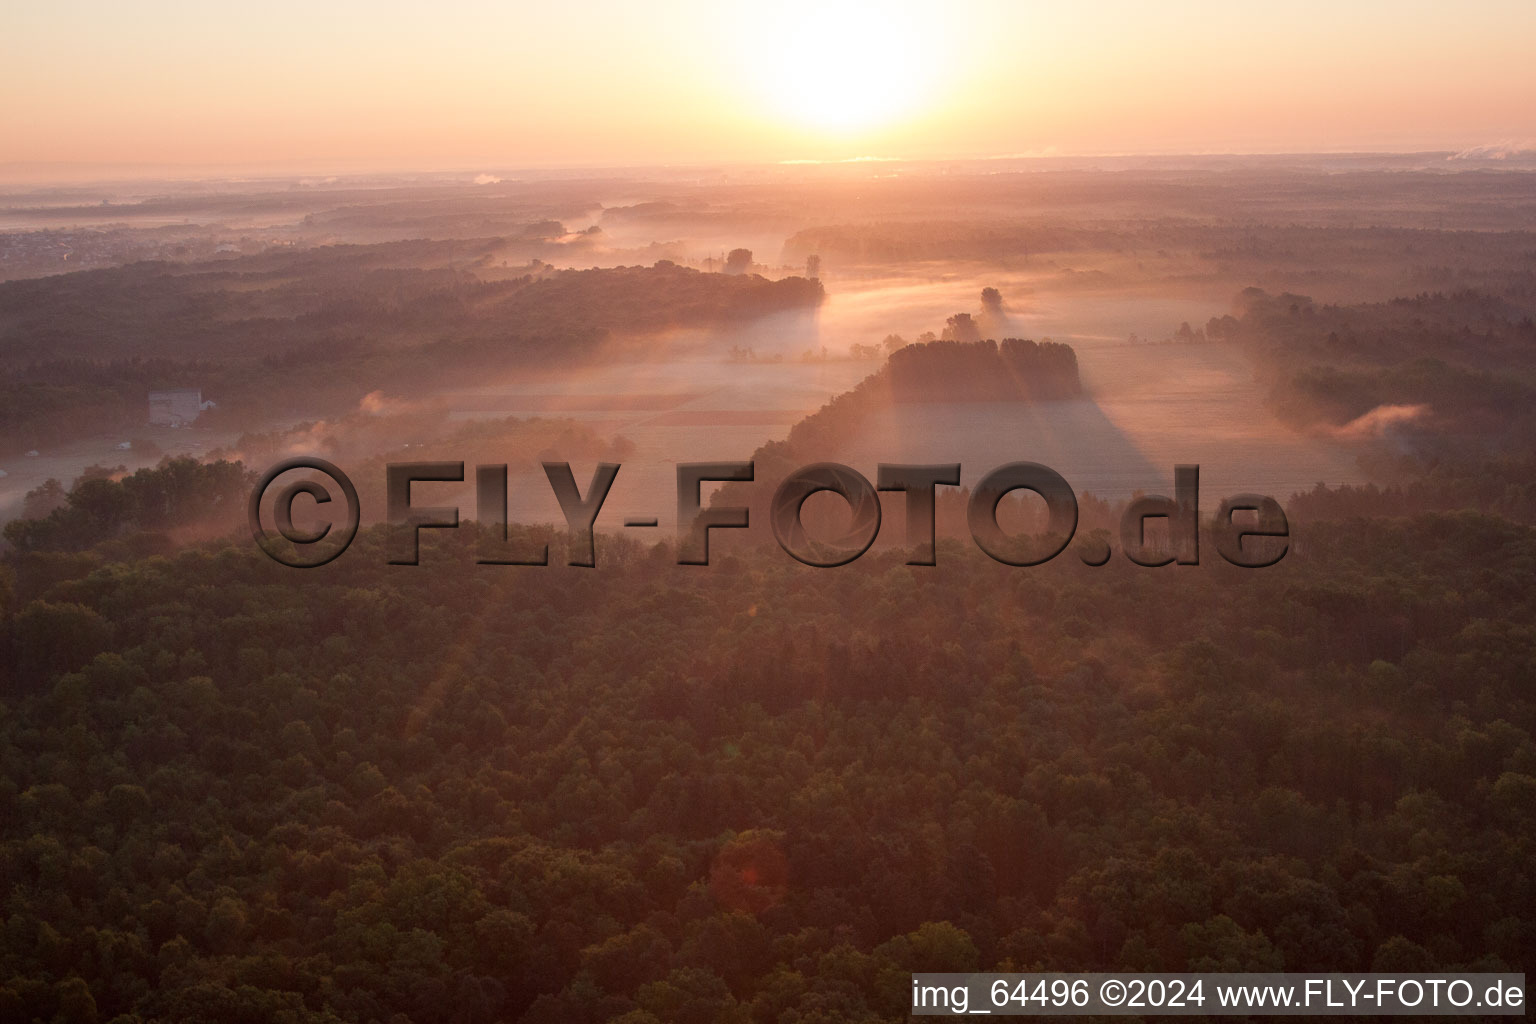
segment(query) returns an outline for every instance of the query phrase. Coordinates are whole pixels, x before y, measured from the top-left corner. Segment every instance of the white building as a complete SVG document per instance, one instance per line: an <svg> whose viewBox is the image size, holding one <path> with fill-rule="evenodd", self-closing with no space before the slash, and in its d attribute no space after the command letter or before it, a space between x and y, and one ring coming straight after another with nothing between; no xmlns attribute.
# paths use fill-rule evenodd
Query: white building
<svg viewBox="0 0 1536 1024"><path fill-rule="evenodd" d="M171 389L148 392L149 424L156 425L180 426L192 423L202 412L214 404L202 401L200 389Z"/></svg>

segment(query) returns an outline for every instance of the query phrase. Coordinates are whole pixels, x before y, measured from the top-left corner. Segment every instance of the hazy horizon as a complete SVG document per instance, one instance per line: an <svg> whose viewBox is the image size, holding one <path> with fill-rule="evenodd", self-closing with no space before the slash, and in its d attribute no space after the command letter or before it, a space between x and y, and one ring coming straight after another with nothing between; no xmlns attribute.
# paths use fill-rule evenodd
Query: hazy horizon
<svg viewBox="0 0 1536 1024"><path fill-rule="evenodd" d="M0 92L27 99L0 110L8 166L86 166L356 173L442 169L674 166L887 157L916 161L1039 155L1525 151L1536 145L1536 69L1525 52L1536 33L1536 5L1500 0L1458 6L1306 3L1260 26L1245 12L1189 1L1149 11L1128 3L1075 11L977 0L960 5L842 2L818 5L681 4L659 13L607 2L549 10L470 4L437 11L343 3L316 10L281 2L239 12L188 9L164 2L129 9L93 2L26 6L8 15L9 56L0 69Z"/></svg>
<svg viewBox="0 0 1536 1024"><path fill-rule="evenodd" d="M956 170L977 175L1066 171L1162 171L1284 168L1287 162L1350 165L1339 169L1377 170L1384 169L1445 172L1501 170L1528 171L1536 167L1536 144L1412 150L1277 150L1273 152L1128 152L977 155L915 159L870 155L841 159L788 158L774 161L749 160L613 163L603 161L514 165L488 162L417 166L388 164L365 166L330 163L176 164L88 162L0 162L0 186L27 194L59 189L123 187L294 184L309 188L385 188L406 184L497 185L616 177L696 180L698 176L750 176L754 179L777 179L798 171L828 174L865 172L865 177Z"/></svg>

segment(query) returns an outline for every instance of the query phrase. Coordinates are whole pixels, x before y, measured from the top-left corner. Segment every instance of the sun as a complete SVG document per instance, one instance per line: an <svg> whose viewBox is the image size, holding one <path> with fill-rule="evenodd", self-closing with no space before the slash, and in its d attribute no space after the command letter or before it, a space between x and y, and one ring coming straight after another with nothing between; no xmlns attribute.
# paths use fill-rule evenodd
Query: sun
<svg viewBox="0 0 1536 1024"><path fill-rule="evenodd" d="M832 0L828 2L774 4L747 28L742 41L749 72L767 105L780 116L808 128L841 136L877 129L919 112L932 98L938 70L948 55L941 52L934 18L909 4Z"/></svg>

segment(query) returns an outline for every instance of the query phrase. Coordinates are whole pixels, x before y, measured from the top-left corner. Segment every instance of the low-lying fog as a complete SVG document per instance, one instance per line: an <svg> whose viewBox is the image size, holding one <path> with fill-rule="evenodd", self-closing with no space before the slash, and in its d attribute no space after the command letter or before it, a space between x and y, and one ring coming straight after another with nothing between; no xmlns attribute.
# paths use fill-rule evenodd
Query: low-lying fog
<svg viewBox="0 0 1536 1024"><path fill-rule="evenodd" d="M455 419L537 416L576 419L604 437L622 437L632 443L599 524L616 527L625 516L656 516L667 536L673 526L677 462L746 460L763 443L786 437L793 424L878 370L884 358L849 358L850 345L878 346L892 332L912 341L925 331L941 332L948 315L977 311L983 287L1000 288L1007 322L988 333L1068 342L1076 349L1087 398L1037 403L930 403L885 407L847 441L838 457L872 478L879 462L961 462L966 485L1005 461L1030 460L1054 467L1079 491L1111 499L1170 488L1173 464L1190 461L1201 465L1203 503L1212 509L1224 495L1251 490L1283 498L1321 482L1335 484L1363 479L1349 445L1298 435L1275 420L1241 350L1221 343L1163 343L1184 321L1196 326L1227 311L1232 295L1206 290L1141 294L1061 288L1057 277L922 265L907 276L830 279L827 300L817 314L769 316L741 330L644 339L649 358L624 357L585 368L518 377L439 396L397 396L444 401ZM15 515L26 492L52 476L67 484L90 465L138 467L156 462L120 448L121 438L91 438L38 456L7 459L0 485L0 517ZM461 456L468 464L511 458L510 516L515 520L560 522L559 510L536 463L496 451L465 450ZM233 444L236 437L205 430L146 430L166 454L201 454ZM583 487L590 471L577 454L546 451L541 456L571 461ZM442 495L443 485L424 485L422 501ZM465 515L473 515L473 498L463 494Z"/></svg>
<svg viewBox="0 0 1536 1024"><path fill-rule="evenodd" d="M921 332L942 330L946 316L976 309L981 288L998 285L1004 294L1013 335L1069 342L1077 350L1086 399L1032 403L925 403L887 407L847 442L839 457L873 479L878 462L961 462L966 485L1005 461L1041 461L1064 475L1077 491L1115 500L1142 491L1168 491L1175 462L1201 465L1203 503L1213 509L1222 496L1250 490L1283 498L1321 482L1333 484L1363 480L1350 446L1299 435L1275 421L1242 351L1217 343L1159 343L1186 321L1194 325L1226 312L1231 295L1111 295L1033 291L1026 275L935 275L828 283L829 299L815 317L771 317L742 332L707 338L707 351L676 338L662 359L612 363L575 372L463 391L448 397L456 417L565 416L587 423L603 435L621 435L636 446L615 482L600 523L617 525L624 516L656 516L664 528L672 527L677 462L746 460L761 443L786 437L793 424L880 368L881 359L848 359L850 344L877 344L891 332L913 341ZM511 467L509 514L515 520L560 522L559 511L538 466ZM752 361L724 357L733 347L754 352ZM464 452L465 459L495 461L495 452ZM591 467L575 464L577 479L585 487Z"/></svg>

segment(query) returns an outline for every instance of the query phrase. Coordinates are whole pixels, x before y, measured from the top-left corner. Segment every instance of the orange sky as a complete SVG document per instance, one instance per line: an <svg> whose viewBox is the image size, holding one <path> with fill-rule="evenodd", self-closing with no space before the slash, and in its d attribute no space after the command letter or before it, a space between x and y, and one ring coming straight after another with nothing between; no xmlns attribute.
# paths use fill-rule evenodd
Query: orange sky
<svg viewBox="0 0 1536 1024"><path fill-rule="evenodd" d="M916 159L1041 153L1224 152L1458 149L1482 145L1536 146L1536 0L1240 3L1037 3L1003 0L939 3L777 0L748 5L727 2L406 4L389 2L137 3L13 0L0 15L0 162L419 169L843 158L868 154Z"/></svg>

